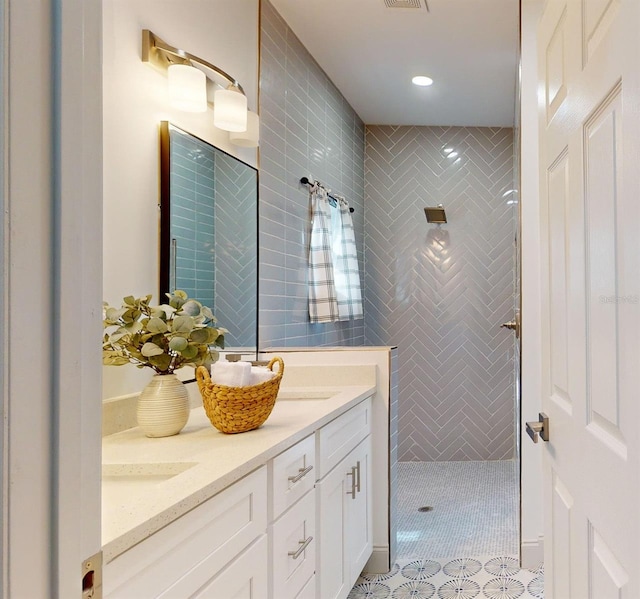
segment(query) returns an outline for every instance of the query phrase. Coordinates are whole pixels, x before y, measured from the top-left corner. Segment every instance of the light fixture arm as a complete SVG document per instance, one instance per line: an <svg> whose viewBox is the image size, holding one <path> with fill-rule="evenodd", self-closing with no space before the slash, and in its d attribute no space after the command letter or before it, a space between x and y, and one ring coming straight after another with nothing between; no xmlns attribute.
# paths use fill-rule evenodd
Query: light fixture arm
<svg viewBox="0 0 640 599"><path fill-rule="evenodd" d="M237 80L223 70L207 61L180 49L171 46L162 40L148 29L142 29L142 61L147 62L164 72L172 64L182 64L191 65L194 63L204 67L216 73L230 83L229 86L245 95L244 90Z"/></svg>

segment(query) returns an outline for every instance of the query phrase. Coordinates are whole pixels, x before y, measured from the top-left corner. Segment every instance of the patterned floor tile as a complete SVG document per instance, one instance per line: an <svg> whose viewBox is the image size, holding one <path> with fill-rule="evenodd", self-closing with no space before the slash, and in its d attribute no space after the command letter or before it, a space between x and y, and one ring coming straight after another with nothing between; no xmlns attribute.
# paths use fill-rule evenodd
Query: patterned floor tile
<svg viewBox="0 0 640 599"><path fill-rule="evenodd" d="M519 569L517 559L513 556L478 556L464 558L444 559L400 560L395 564L390 573L377 575L365 574L359 579L349 595L348 599L518 599L543 599L544 575L542 566L534 570Z"/></svg>
<svg viewBox="0 0 640 599"><path fill-rule="evenodd" d="M349 595L351 599L543 599L544 581L544 567L521 571L517 557L518 537L517 519L518 509L518 484L516 463L512 461L498 462L399 463L398 514L398 560L388 574L365 574L359 579ZM434 511L419 513L417 507L431 505Z"/></svg>

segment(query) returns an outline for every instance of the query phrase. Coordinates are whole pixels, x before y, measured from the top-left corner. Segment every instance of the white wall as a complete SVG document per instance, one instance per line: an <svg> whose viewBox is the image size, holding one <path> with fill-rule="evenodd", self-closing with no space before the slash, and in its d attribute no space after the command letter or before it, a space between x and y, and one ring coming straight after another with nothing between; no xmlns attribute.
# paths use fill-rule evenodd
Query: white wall
<svg viewBox="0 0 640 599"><path fill-rule="evenodd" d="M541 354L540 237L538 154L537 57L536 31L543 4L542 0L524 0L521 7L522 46L521 51L522 70L521 81L521 167L522 269L522 395L521 424L523 433L521 458L522 478L521 518L522 558L524 567L536 566L543 560L543 526L542 447L531 442L525 432L525 421L537 420L541 405Z"/></svg>
<svg viewBox="0 0 640 599"><path fill-rule="evenodd" d="M170 45L183 49L223 69L238 79L247 94L250 109L257 110L258 76L258 0L103 0L104 166L104 253L103 298L110 303L119 305L124 296L152 294L154 302L158 300L159 272L158 200L159 188L159 121L168 120L254 166L257 162L257 150L239 148L229 143L227 133L213 127L211 108L204 114L185 113L170 109L166 99L166 75L141 61L141 30L148 28ZM150 370L125 366L104 368L103 398L139 392L152 374Z"/></svg>

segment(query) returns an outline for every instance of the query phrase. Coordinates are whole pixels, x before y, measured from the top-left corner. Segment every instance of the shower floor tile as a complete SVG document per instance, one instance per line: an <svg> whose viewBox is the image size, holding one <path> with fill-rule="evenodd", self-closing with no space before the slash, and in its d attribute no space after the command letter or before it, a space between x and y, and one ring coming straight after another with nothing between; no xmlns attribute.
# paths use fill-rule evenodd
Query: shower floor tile
<svg viewBox="0 0 640 599"><path fill-rule="evenodd" d="M417 558L460 558L472 556L506 556L518 554L519 491L517 461L461 462L402 462L398 464L398 503L397 507L398 559ZM419 512L420 507L432 507L431 511Z"/></svg>
<svg viewBox="0 0 640 599"><path fill-rule="evenodd" d="M544 572L542 567L535 570L520 570L515 556L482 556L470 558L398 560L390 573L379 575L363 575L350 592L348 599L515 599L543 599Z"/></svg>

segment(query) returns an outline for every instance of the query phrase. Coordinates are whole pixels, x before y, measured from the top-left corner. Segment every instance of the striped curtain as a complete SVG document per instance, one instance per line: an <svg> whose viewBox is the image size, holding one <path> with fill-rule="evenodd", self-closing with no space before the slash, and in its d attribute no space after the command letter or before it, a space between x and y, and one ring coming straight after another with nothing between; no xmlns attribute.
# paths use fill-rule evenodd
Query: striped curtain
<svg viewBox="0 0 640 599"><path fill-rule="evenodd" d="M339 321L363 319L363 309L361 293L361 287L354 230L348 203L344 198L338 198L339 206L332 210L332 243L333 265L339 317Z"/></svg>
<svg viewBox="0 0 640 599"><path fill-rule="evenodd" d="M309 299L309 308L310 322L315 323L332 322L338 320L339 316L337 298L334 280L331 229L331 222L330 209L327 196L327 192L323 187L315 186L310 190L311 206L311 228L308 271Z"/></svg>
<svg viewBox="0 0 640 599"><path fill-rule="evenodd" d="M347 201L340 197L336 206L331 208L326 188L315 185L310 192L312 218L309 253L309 308L310 322L315 323L354 320L363 318L360 278L353 225Z"/></svg>

